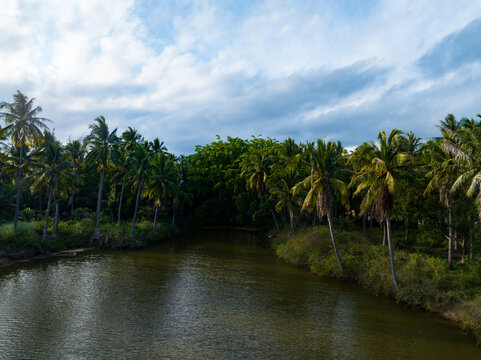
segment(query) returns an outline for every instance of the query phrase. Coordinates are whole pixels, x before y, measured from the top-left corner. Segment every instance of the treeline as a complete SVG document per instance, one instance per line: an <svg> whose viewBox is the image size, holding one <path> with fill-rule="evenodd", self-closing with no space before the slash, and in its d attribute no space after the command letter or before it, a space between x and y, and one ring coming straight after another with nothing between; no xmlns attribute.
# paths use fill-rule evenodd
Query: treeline
<svg viewBox="0 0 481 360"><path fill-rule="evenodd" d="M194 214L198 222L209 223L254 224L260 226L267 224L278 230L282 223L289 224L291 233L295 233L297 228L311 226L320 221L327 221L338 264L342 272L342 255L337 250L333 228L335 219L343 218L355 221L366 231L366 226L373 227L373 220L384 229L384 241L389 247L394 287L399 286L396 274L392 228L402 229L402 237L397 239L397 246L447 249L448 267L453 268L453 248L457 248L463 261L468 257L472 258L479 243L479 218L481 210L481 122L473 119L457 120L450 114L439 124L440 136L424 141L413 134L394 130L389 133L381 131L376 142L365 142L349 153L339 142L320 140L315 142L297 143L291 138L281 142L268 138L253 137L249 140L228 137L226 141L221 140L196 148L196 153L189 157L188 185L190 192L194 194Z"/></svg>
<svg viewBox="0 0 481 360"><path fill-rule="evenodd" d="M383 229L384 241L389 247L394 285L398 286L393 253L395 246L436 247L447 250L447 261L452 269L455 247L464 259L476 255L479 242L479 218L481 210L481 122L474 119L457 120L451 114L439 123L439 137L424 140L399 130L381 131L376 142L367 142L348 152L340 143L321 139L314 142L298 143L290 138L281 142L271 138L253 137L249 140L228 137L196 148L193 155L177 156L170 154L159 139L148 140L131 127L121 133L109 128L105 118L101 116L93 120L85 137L62 144L48 128L50 121L39 116L42 109L18 91L11 102L2 102L0 115L5 122L0 131L2 143L0 154L0 219L12 221L15 230L19 220L27 221L33 218L45 220L43 240L51 226L55 230L60 220L81 218L86 213L95 213L95 226L131 221L131 237L135 232L136 223L140 218L152 220L154 232L159 216L175 224L176 216L188 216L198 225L253 225L259 228L279 230L285 224L295 233L298 228L312 226L324 221L329 227L338 265L342 271L342 256L337 249L333 228L340 218L354 220L364 231L378 223ZM393 240L393 227L398 233L401 228L404 235Z"/></svg>
<svg viewBox="0 0 481 360"><path fill-rule="evenodd" d="M13 103L1 102L1 115L6 125L0 129L1 148L0 155L0 218L6 221L13 221L13 228L16 232L19 222L44 219L45 223L41 240L43 245L50 227L55 234L61 219L80 219L95 214L95 230L102 223L118 224L125 220L132 221L130 234L133 238L139 216L153 221L153 229L155 233L158 216L169 217L174 226L176 214L184 212L184 206L191 202L191 196L183 190L186 177L186 159L169 153L163 143L158 138L148 141L137 131L130 127L120 134L110 128L103 116L97 117L89 127L90 132L86 137L62 144L48 128L50 120L40 117L41 107L34 107L34 102L19 91L13 97Z"/></svg>

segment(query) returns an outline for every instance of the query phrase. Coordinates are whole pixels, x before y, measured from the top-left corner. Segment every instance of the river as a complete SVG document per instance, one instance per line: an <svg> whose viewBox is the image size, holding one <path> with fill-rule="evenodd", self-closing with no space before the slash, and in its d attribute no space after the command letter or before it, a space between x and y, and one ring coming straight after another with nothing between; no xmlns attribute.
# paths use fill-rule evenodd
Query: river
<svg viewBox="0 0 481 360"><path fill-rule="evenodd" d="M0 269L0 359L437 359L481 359L481 348L476 346L474 338L463 334L458 326L433 315L404 308L387 299L374 297L355 285L321 278L279 261L270 249L244 232L195 232L149 249L132 251L103 252L17 264Z"/></svg>

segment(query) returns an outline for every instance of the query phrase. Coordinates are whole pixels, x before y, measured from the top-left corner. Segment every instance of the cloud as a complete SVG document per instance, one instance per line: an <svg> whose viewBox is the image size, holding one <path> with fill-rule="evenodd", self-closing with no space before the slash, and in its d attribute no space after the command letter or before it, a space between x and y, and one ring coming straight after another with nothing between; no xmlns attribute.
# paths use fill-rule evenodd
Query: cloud
<svg viewBox="0 0 481 360"><path fill-rule="evenodd" d="M367 1L361 6L350 0L335 2L324 0L292 1L194 1L184 0L173 2L118 0L26 1L4 0L0 25L0 100L8 101L18 88L44 108L44 115L53 120L57 136L63 139L85 135L93 118L103 113L111 126L123 131L127 126L137 127L147 138L160 137L172 152L191 153L196 145L215 140L215 135L248 137L253 134L281 138L291 136L301 140L330 137L351 146L366 140L374 139L380 129L399 128L413 130L424 136L432 136L436 131L435 124L449 111L461 116L471 116L480 111L480 48L479 41L481 4L470 0L448 1Z"/></svg>
<svg viewBox="0 0 481 360"><path fill-rule="evenodd" d="M476 62L481 62L481 19L477 19L469 24L461 30L445 37L429 51L421 57L418 63L423 72L429 76L434 77L441 76L453 70L457 70L464 65Z"/></svg>

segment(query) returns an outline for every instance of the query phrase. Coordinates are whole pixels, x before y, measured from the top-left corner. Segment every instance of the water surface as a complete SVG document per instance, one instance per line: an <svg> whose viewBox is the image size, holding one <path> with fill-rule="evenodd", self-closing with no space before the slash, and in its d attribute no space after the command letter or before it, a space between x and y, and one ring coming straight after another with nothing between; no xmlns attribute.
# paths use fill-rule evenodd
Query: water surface
<svg viewBox="0 0 481 360"><path fill-rule="evenodd" d="M0 359L124 359L436 359L481 359L481 351L472 337L464 335L455 324L439 319L433 315L405 309L386 299L373 297L353 285L323 279L277 260L271 250L261 245L245 233L231 232L199 232L147 250L97 253L45 261L20 264L0 269Z"/></svg>

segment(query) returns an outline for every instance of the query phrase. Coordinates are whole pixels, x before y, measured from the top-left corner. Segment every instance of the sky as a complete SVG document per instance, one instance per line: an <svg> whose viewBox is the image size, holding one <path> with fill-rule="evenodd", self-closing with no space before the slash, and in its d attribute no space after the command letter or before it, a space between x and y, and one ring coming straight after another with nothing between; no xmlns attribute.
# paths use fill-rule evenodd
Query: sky
<svg viewBox="0 0 481 360"><path fill-rule="evenodd" d="M481 112L481 1L463 0L364 1L346 0L187 1L139 0L3 0L0 15L0 101L13 102L12 96L18 89L43 108L43 116L54 121L50 125L61 140L85 136L89 131L88 127L98 115L104 115L110 127L120 133L132 125L147 139L160 138L171 152L189 154L196 147L216 140L216 135L248 138L253 134L282 140L288 137L303 141L321 138L339 140L348 148L369 140L375 140L379 131L397 128L424 137L437 136L436 125L449 113L470 118Z"/></svg>

